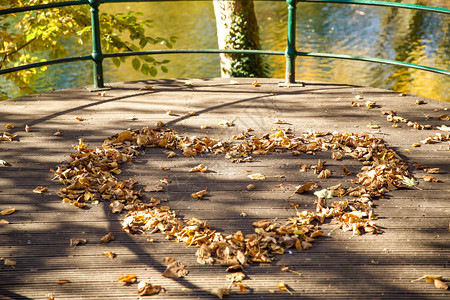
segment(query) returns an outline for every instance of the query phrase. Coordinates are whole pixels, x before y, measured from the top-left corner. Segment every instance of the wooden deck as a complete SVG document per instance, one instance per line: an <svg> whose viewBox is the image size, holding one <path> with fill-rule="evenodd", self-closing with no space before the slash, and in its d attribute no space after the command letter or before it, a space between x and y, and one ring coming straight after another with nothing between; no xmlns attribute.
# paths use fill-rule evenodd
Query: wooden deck
<svg viewBox="0 0 450 300"><path fill-rule="evenodd" d="M113 88L102 95L78 88L27 96L0 102L0 129L17 135L14 141L0 141L0 159L8 163L0 167L0 210L15 208L15 213L0 217L11 223L0 225L0 277L0 299L46 299L53 294L55 299L137 299L137 284L122 286L117 281L121 274L137 274L138 281L147 280L166 289L159 297L165 299L215 299L210 290L229 286L224 266L198 264L195 257L196 248L166 240L160 233L153 234L154 243L122 231L120 221L123 215L113 214L105 201L83 210L62 202L57 194L61 185L49 170L68 162L80 137L91 147L99 147L107 137L130 128L154 127L159 120L183 135L207 136L227 140L251 127L257 135L274 132L273 128L291 128L296 135L308 130L362 133L369 132L382 139L402 157L419 183L417 188L394 190L375 202L376 223L386 231L379 235L364 234L358 237L340 230L332 223L321 225L324 235L316 240L313 248L303 251L294 250L278 256L272 264L252 264L244 268L248 293L240 293L237 287L232 288L229 299L264 299L297 298L308 299L449 299L450 293L422 280L410 282L425 275L440 275L450 280L449 183L449 142L421 144L422 140L437 133L449 134L435 128L450 123L437 117L449 113L447 103L377 89L308 81L305 87L279 88L277 79L259 79L259 87L252 86L252 79L238 79L239 84L231 84L229 79L192 79L189 86L185 80L160 80L111 84ZM315 155L292 156L286 152L262 156L249 163L232 164L222 156L208 155L167 159L162 149L148 148L145 154L134 159L118 177L136 179L140 187L157 183L162 177L172 180L166 191L158 196L168 198L168 205L186 219L194 217L205 220L215 229L226 234L240 230L245 234L253 232L252 222L267 218L283 220L295 214L295 209L287 200L301 204L300 209L315 209L315 197L311 192L289 198L292 191L275 188L280 182L297 185L310 181L316 181L322 188L350 181L339 174L321 180L311 173L299 173L299 162L314 164L318 159L327 160L332 168L359 168L359 162L351 160L332 161L329 152L319 152ZM162 261L167 255L182 263L190 273L185 277L173 279L160 276L168 264ZM381 112L389 110L420 125L431 124L434 130L417 130L402 123L395 129ZM432 174L439 182L424 182L424 171L414 169L415 163L441 169L439 174ZM202 162L214 172L202 174L187 173L188 169ZM209 191L208 197L198 202L189 195L206 187ZM266 180L256 182L248 178L248 170L266 175ZM99 239L109 232L115 236L115 241L102 245ZM87 239L87 244L74 247L69 244L71 238ZM282 280L292 294L275 288ZM32 192L38 186L49 186L42 195ZM288 266L302 275L281 271L280 266ZM111 260L101 254L110 250L118 256ZM234 121L232 128L218 125L223 120ZM365 101L377 102L371 110L365 107ZM17 265L5 266L6 259L14 260ZM273 124L276 118L285 120L287 124ZM7 123L15 124L15 129L4 129ZM245 188L251 183L257 187L253 191ZM368 128L368 124L379 125L379 129ZM363 106L353 108L352 100ZM70 280L65 284L58 284L58 280ZM61 136L53 135L59 129ZM423 99L425 104L415 104ZM24 130L28 124L30 132Z"/></svg>

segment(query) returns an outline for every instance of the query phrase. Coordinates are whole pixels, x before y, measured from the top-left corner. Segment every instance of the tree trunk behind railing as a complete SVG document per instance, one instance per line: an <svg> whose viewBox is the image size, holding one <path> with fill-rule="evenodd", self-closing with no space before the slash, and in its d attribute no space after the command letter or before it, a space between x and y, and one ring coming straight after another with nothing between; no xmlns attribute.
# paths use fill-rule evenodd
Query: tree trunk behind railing
<svg viewBox="0 0 450 300"><path fill-rule="evenodd" d="M241 0L237 1L225 0L214 0L214 8L216 19L218 42L219 49L261 49L259 39L259 32L255 13L253 0ZM221 60L221 71L222 77L266 77L268 72L267 67L264 63L261 55L249 54L220 54Z"/></svg>

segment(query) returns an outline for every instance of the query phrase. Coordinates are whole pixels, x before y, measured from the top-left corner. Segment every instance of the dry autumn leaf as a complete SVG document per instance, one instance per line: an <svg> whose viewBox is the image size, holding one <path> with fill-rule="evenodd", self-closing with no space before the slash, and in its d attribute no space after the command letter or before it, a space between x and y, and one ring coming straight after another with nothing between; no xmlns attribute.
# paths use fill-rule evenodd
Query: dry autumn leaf
<svg viewBox="0 0 450 300"><path fill-rule="evenodd" d="M325 179L330 177L331 175L331 171L329 169L325 169L321 171L317 177L317 178L321 179Z"/></svg>
<svg viewBox="0 0 450 300"><path fill-rule="evenodd" d="M183 264L179 262L175 261L173 262L167 266L166 270L162 273L162 276L169 278L178 278L186 276L188 274L188 270L186 270L184 264Z"/></svg>
<svg viewBox="0 0 450 300"><path fill-rule="evenodd" d="M148 185L142 189L146 192L162 192L164 191L164 187L160 185Z"/></svg>
<svg viewBox="0 0 450 300"><path fill-rule="evenodd" d="M448 287L447 283L446 283L439 279L435 279L434 282L434 284L437 289L441 289L448 290L449 287Z"/></svg>
<svg viewBox="0 0 450 300"><path fill-rule="evenodd" d="M244 273L240 272L233 272L235 273L227 274L226 277L227 280L233 282L231 283L237 282L241 282L247 276Z"/></svg>
<svg viewBox="0 0 450 300"><path fill-rule="evenodd" d="M121 283L129 284L134 283L137 281L136 275L130 275L128 274L124 276L124 274L123 274L118 278L118 282Z"/></svg>
<svg viewBox="0 0 450 300"><path fill-rule="evenodd" d="M232 120L230 121L226 120L222 120L219 124L219 125L228 127L232 127L234 125L234 121Z"/></svg>
<svg viewBox="0 0 450 300"><path fill-rule="evenodd" d="M425 180L423 181L430 182L437 182L440 181L436 178L432 176L428 175L424 175L422 178Z"/></svg>
<svg viewBox="0 0 450 300"><path fill-rule="evenodd" d="M208 169L205 165L201 164L198 165L194 167L189 170L190 173L195 172L200 172L204 173L208 171Z"/></svg>
<svg viewBox="0 0 450 300"><path fill-rule="evenodd" d="M10 222L9 221L5 219L1 219L0 221L0 225L10 224Z"/></svg>
<svg viewBox="0 0 450 300"><path fill-rule="evenodd" d="M8 124L5 124L5 128L8 129L14 129L15 127L15 125L10 123L6 123Z"/></svg>
<svg viewBox="0 0 450 300"><path fill-rule="evenodd" d="M9 209L4 209L0 211L0 215L8 215L13 214L16 210L16 208L7 208Z"/></svg>
<svg viewBox="0 0 450 300"><path fill-rule="evenodd" d="M27 132L31 132L31 129L29 125L25 125L25 131Z"/></svg>
<svg viewBox="0 0 450 300"><path fill-rule="evenodd" d="M153 285L151 284L147 281L140 281L138 284L138 296L146 296L162 293L166 292L165 291L165 289L161 287L163 286L157 285Z"/></svg>
<svg viewBox="0 0 450 300"><path fill-rule="evenodd" d="M230 289L226 287L222 287L224 288L215 288L211 290L211 294L215 295L216 296L220 299L223 299L224 296L229 295L229 293Z"/></svg>
<svg viewBox="0 0 450 300"><path fill-rule="evenodd" d="M174 260L174 258L172 257L164 257L163 260L164 263L172 263Z"/></svg>
<svg viewBox="0 0 450 300"><path fill-rule="evenodd" d="M71 281L66 279L60 279L62 280L58 280L56 283L59 285L68 284L66 283L71 283Z"/></svg>
<svg viewBox="0 0 450 300"><path fill-rule="evenodd" d="M86 239L75 238L71 238L70 241L70 246L74 247L80 245L88 243Z"/></svg>
<svg viewBox="0 0 450 300"><path fill-rule="evenodd" d="M288 266L280 266L280 270L282 271L289 272L299 275L300 277L302 274L289 268Z"/></svg>
<svg viewBox="0 0 450 300"><path fill-rule="evenodd" d="M16 261L6 258L4 260L4 265L7 266L11 266L11 267L16 265L17 263Z"/></svg>
<svg viewBox="0 0 450 300"><path fill-rule="evenodd" d="M116 254L110 251L106 251L108 252L103 252L102 255L108 258L113 259L115 258Z"/></svg>
<svg viewBox="0 0 450 300"><path fill-rule="evenodd" d="M306 192L307 192L314 189L318 187L314 182L309 182L302 185L296 186L295 188L297 189L294 191L294 195L296 193L300 194Z"/></svg>
<svg viewBox="0 0 450 300"><path fill-rule="evenodd" d="M40 186L36 187L33 191L34 193L41 194L48 189L48 187Z"/></svg>
<svg viewBox="0 0 450 300"><path fill-rule="evenodd" d="M191 196L198 200L202 199L203 197L207 192L207 188L205 188L205 189L195 193L192 193Z"/></svg>
<svg viewBox="0 0 450 300"><path fill-rule="evenodd" d="M264 180L266 179L265 175L264 175L260 173L256 173L248 175L249 178L255 180Z"/></svg>
<svg viewBox="0 0 450 300"><path fill-rule="evenodd" d="M279 290L287 291L288 293L292 295L292 293L285 284L285 283L281 281L281 282L278 283L277 288Z"/></svg>
<svg viewBox="0 0 450 300"><path fill-rule="evenodd" d="M102 237L101 240L102 243L107 243L114 240L115 238L110 231L109 233Z"/></svg>
<svg viewBox="0 0 450 300"><path fill-rule="evenodd" d="M74 118L78 121L83 121L86 120L82 117L77 116Z"/></svg>

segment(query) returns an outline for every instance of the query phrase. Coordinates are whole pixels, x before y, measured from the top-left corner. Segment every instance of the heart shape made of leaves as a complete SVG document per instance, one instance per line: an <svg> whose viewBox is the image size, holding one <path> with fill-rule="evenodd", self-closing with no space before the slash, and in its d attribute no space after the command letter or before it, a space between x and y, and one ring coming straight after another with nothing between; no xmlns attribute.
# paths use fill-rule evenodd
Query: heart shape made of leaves
<svg viewBox="0 0 450 300"><path fill-rule="evenodd" d="M58 194L66 202L81 208L90 203L109 200L111 210L116 213L128 211L122 222L122 229L131 234L136 234L146 231L151 233L160 232L168 237L197 247L197 261L202 264L211 264L216 261L235 270L253 262L271 262L274 254L283 254L285 249L293 247L299 250L311 248L314 240L323 234L318 227L327 218L335 218L341 228L354 234L380 232L375 223L371 206L371 199L381 196L389 190L409 185L414 179L408 172L408 167L394 151L388 148L382 140L370 134L346 134L323 132L309 132L296 136L285 130L257 137L248 131L232 139L238 142L225 142L208 137L200 138L183 136L172 130L159 128L151 129L146 127L138 130L121 132L105 140L101 148L88 149L81 139L79 144L74 146L78 150L77 154L71 155L72 161L52 171L64 185ZM215 230L206 222L196 218L184 221L168 206L161 204L159 199L153 198L147 203L143 203L141 191L136 188L136 181L132 179L120 181L114 176L121 173L120 165L141 154L140 149L157 147L167 149L167 157L178 155L189 157L207 153L224 155L233 162L247 162L252 160L254 156L283 151L291 151L291 155L310 154L320 151L332 151L331 157L336 161L347 155L361 162L362 166L354 181L358 186L346 189L338 185L314 192L318 199L315 211L299 211L283 225L266 220L254 221L255 233L245 235L240 231L225 236ZM316 165L301 164L301 171L312 171L320 178L327 178L331 173L320 160ZM294 193L305 193L316 187L312 181L295 187ZM326 198L349 196L328 206L324 203ZM191 195L198 200L209 191L205 189ZM161 192L161 186L146 186L148 192ZM190 172L206 172L207 168L203 165L199 165ZM256 180L264 180L264 174L250 174L250 178ZM349 175L350 171L343 167L343 175Z"/></svg>

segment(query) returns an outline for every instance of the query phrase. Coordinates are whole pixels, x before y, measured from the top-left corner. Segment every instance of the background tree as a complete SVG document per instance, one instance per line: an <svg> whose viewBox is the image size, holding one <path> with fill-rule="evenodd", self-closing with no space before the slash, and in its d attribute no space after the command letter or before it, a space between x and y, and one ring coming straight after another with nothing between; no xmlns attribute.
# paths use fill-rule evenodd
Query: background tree
<svg viewBox="0 0 450 300"><path fill-rule="evenodd" d="M69 43L76 43L82 45L91 43L91 32L90 7L85 5L26 12L17 14L0 16L0 69L8 68L40 61L46 58L53 59L69 56L69 52L66 47ZM147 33L152 21L148 20L139 20L140 13L130 12L124 14L110 14L104 13L100 14L102 52L107 53L133 51L137 51L153 44L162 43L171 48L175 38L150 37ZM165 65L169 60L160 61L148 56L139 56L132 59L132 66L146 75L156 76L159 68L162 72L167 72ZM23 92L34 92L30 87L31 81L47 68L43 67L39 69L30 69L3 75L7 80L13 81ZM0 0L0 9L34 5L47 3L50 1L36 0ZM126 60L122 58L113 58L113 62L117 67ZM90 47L85 47L84 55L90 53Z"/></svg>
<svg viewBox="0 0 450 300"><path fill-rule="evenodd" d="M220 49L252 49L261 50L259 35L259 31L255 13L253 0L239 0L235 1L227 0L213 0L216 22L218 41L218 45ZM268 67L263 61L261 55L251 54L221 54L221 71L222 77L266 77L268 74Z"/></svg>

